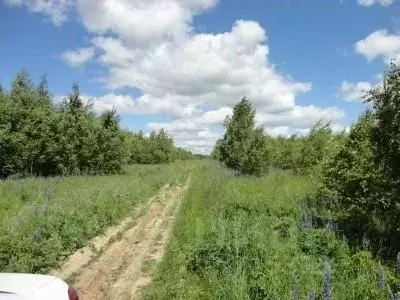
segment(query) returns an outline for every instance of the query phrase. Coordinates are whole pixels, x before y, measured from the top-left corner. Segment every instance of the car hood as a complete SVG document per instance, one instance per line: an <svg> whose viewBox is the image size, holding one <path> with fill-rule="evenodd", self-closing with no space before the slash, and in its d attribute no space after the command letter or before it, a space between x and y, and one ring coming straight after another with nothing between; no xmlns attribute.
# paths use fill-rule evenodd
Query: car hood
<svg viewBox="0 0 400 300"><path fill-rule="evenodd" d="M0 297L12 294L20 296L30 296L34 299L40 295L44 296L48 294L59 295L67 295L68 285L60 279L52 276L44 275L29 274L7 273L0 273ZM60 298L53 298L56 299L62 299Z"/></svg>

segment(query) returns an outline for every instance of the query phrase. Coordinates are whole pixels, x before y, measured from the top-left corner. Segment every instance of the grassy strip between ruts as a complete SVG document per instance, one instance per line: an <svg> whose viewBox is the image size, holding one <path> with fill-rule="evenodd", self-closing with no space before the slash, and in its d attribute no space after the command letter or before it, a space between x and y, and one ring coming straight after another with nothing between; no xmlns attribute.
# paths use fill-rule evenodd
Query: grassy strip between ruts
<svg viewBox="0 0 400 300"><path fill-rule="evenodd" d="M306 177L295 176L287 172L273 172L264 178L236 177L230 171L211 163L201 165L194 173L185 199L177 216L174 227L163 262L158 266L153 283L143 290L144 299L357 299L388 299L388 286L397 291L398 283L393 271L380 265L368 251L355 251L350 249L340 235L326 226L308 226L304 217L310 209L306 207L304 197L314 191L314 184Z"/></svg>
<svg viewBox="0 0 400 300"><path fill-rule="evenodd" d="M58 265L61 260L75 250L81 248L92 238L102 233L109 226L116 224L131 213L136 205L147 200L166 184L172 184L178 181L184 182L189 174L188 163L183 162L166 165L133 166L127 167L125 174L109 176L89 176L42 178L30 178L22 180L0 182L0 272L25 272L42 273Z"/></svg>

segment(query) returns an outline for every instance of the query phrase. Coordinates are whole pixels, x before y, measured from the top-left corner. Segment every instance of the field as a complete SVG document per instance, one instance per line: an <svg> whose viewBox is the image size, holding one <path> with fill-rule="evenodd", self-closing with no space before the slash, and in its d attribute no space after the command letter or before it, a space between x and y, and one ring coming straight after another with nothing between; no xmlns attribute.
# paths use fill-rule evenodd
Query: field
<svg viewBox="0 0 400 300"><path fill-rule="evenodd" d="M238 177L226 169L213 164L205 164L192 177L192 181L184 201L168 246L165 258L159 267L153 283L144 290L144 299L388 299L388 284L399 287L394 274L394 267L390 269L380 265L367 250L349 248L340 232L336 230L334 221L315 215L316 210L312 202L316 184L306 177L295 176L288 172L273 172L264 178Z"/></svg>
<svg viewBox="0 0 400 300"><path fill-rule="evenodd" d="M87 245L91 239L102 234L111 226L118 224L167 184L187 186L182 198L174 199L174 193L164 197L161 193L156 202L133 228L119 234L120 242L114 242L87 268L81 264L78 276L63 278L76 283L79 290L85 293L87 299L103 299L107 293L104 286L118 299L142 288L140 282L145 282L141 295L145 299L388 299L389 286L396 291L400 287L394 267L383 265L373 257L368 247L357 249L349 247L344 236L328 213L317 208L315 197L317 183L307 176L298 176L289 171L273 171L262 177L240 176L212 161L192 162L165 165L128 167L123 175L89 177L75 177L37 178L1 182L0 187L1 209L0 238L0 271L5 272L24 272L43 273L57 267L73 252ZM171 231L164 226L168 218L172 218Z"/></svg>
<svg viewBox="0 0 400 300"><path fill-rule="evenodd" d="M164 185L184 180L187 173L185 163L168 165L148 166L138 166L128 167L123 175L103 176L92 177L88 176L82 177L31 178L15 181L11 180L0 182L0 272L24 272L43 273L57 266L68 255L87 244L90 239L104 232L106 228L117 223L130 214L137 205L150 198Z"/></svg>

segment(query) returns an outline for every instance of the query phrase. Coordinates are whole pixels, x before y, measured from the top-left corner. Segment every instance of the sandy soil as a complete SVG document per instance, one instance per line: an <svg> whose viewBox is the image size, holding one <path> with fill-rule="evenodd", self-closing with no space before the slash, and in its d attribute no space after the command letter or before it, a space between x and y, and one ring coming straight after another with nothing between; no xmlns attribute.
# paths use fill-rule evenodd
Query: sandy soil
<svg viewBox="0 0 400 300"><path fill-rule="evenodd" d="M173 218L187 185L185 186L166 186L144 206L138 208L134 214L116 226L108 229L105 234L96 238L86 247L73 254L69 258L59 270L54 270L50 273L72 283L79 293L81 299L85 300L94 299L139 299L140 290L151 281L151 267L162 259L166 242L171 228Z"/></svg>

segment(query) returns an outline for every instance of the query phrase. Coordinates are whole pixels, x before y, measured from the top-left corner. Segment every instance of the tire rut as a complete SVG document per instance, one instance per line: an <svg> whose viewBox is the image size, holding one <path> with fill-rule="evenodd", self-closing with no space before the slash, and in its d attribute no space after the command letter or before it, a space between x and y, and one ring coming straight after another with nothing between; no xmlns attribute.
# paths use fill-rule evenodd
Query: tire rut
<svg viewBox="0 0 400 300"><path fill-rule="evenodd" d="M60 270L53 271L52 274L73 282L82 300L101 299L138 299L141 289L151 281L151 277L144 269L146 262L153 260L157 262L161 260L171 226L174 213L182 196L189 183L184 186L177 185L170 187L165 187L154 197L149 201L148 208L144 215L137 217L134 221L132 217L124 221L118 226L109 230L109 234L99 239L109 247L94 247L96 251L90 251L93 247L87 247L71 256ZM98 251L97 255L93 259L93 254Z"/></svg>

